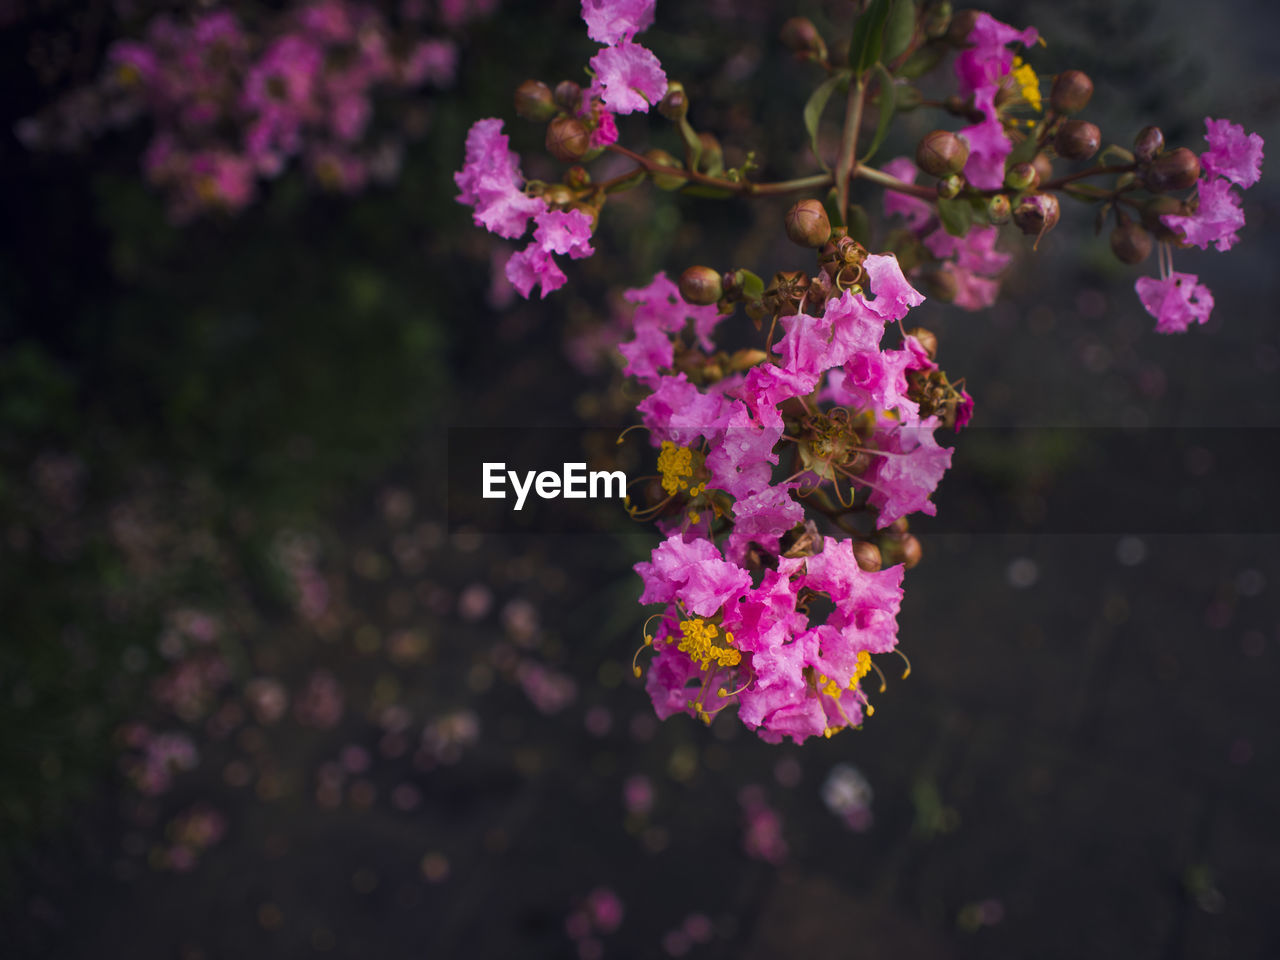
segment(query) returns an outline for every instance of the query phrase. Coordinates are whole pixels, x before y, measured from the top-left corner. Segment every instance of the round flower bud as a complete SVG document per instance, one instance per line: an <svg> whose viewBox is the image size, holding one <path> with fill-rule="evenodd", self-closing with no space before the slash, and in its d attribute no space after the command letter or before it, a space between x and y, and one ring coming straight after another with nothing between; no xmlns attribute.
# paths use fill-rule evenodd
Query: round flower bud
<svg viewBox="0 0 1280 960"><path fill-rule="evenodd" d="M936 359L938 346L937 336L931 331L922 327L919 327L906 331L906 335L914 337L925 351L931 360Z"/></svg>
<svg viewBox="0 0 1280 960"><path fill-rule="evenodd" d="M543 198L552 208L562 208L568 206L573 200L573 193L568 186L561 184L549 184L542 193Z"/></svg>
<svg viewBox="0 0 1280 960"><path fill-rule="evenodd" d="M1157 193L1188 188L1195 184L1201 172L1200 161L1192 151L1184 147L1180 147L1154 159L1143 174L1144 185L1150 190Z"/></svg>
<svg viewBox="0 0 1280 960"><path fill-rule="evenodd" d="M965 186L966 182L963 176L959 174L955 174L940 180L937 186L937 191L940 198L947 199L951 199L958 195Z"/></svg>
<svg viewBox="0 0 1280 960"><path fill-rule="evenodd" d="M1039 178L1039 183L1046 183L1053 179L1053 175L1052 162L1049 156L1043 152L1038 152L1031 162L1034 167Z"/></svg>
<svg viewBox="0 0 1280 960"><path fill-rule="evenodd" d="M673 122L677 123L687 115L688 107L688 100L683 86L678 80L669 83L666 93L658 104L658 109L662 116Z"/></svg>
<svg viewBox="0 0 1280 960"><path fill-rule="evenodd" d="M566 173L564 179L565 184L574 190L581 190L587 187L591 182L590 172L584 167L580 165L573 165Z"/></svg>
<svg viewBox="0 0 1280 960"><path fill-rule="evenodd" d="M590 135L584 124L575 117L561 115L548 124L546 136L546 149L556 158L564 162L571 163L583 158L589 147Z"/></svg>
<svg viewBox="0 0 1280 960"><path fill-rule="evenodd" d="M1020 191L1035 190L1040 185L1040 176L1033 163L1023 162L1012 166L1006 173L1004 183L1010 190Z"/></svg>
<svg viewBox="0 0 1280 960"><path fill-rule="evenodd" d="M1051 229L1056 225L1060 217L1060 206L1055 195L1047 193L1032 193L1023 197L1014 210L1013 217L1014 221L1025 234L1038 236Z"/></svg>
<svg viewBox="0 0 1280 960"><path fill-rule="evenodd" d="M883 562L879 548L873 543L866 541L856 541L853 546L853 555L860 569L865 572L876 572L880 570Z"/></svg>
<svg viewBox="0 0 1280 960"><path fill-rule="evenodd" d="M1082 160L1093 156L1101 146L1101 131L1094 123L1078 120L1070 120L1060 125L1053 145L1060 156L1067 159Z"/></svg>
<svg viewBox="0 0 1280 960"><path fill-rule="evenodd" d="M1163 131L1158 127L1151 124L1141 129L1134 141L1134 157L1140 164L1148 164L1163 150L1164 144Z"/></svg>
<svg viewBox="0 0 1280 960"><path fill-rule="evenodd" d="M827 59L827 48L812 21L804 17L793 17L783 23L780 34L781 43L802 59L811 58L822 61Z"/></svg>
<svg viewBox="0 0 1280 960"><path fill-rule="evenodd" d="M658 148L648 150L644 155L650 161L661 166L679 170L683 168L683 164L669 152ZM651 173L650 175L655 185L660 189L669 191L679 189L688 182L685 177L665 175L658 173Z"/></svg>
<svg viewBox="0 0 1280 960"><path fill-rule="evenodd" d="M1010 220L1012 212L1011 204L1008 196L1004 194L997 194L988 200L987 213L989 221L995 225L1002 225Z"/></svg>
<svg viewBox="0 0 1280 960"><path fill-rule="evenodd" d="M1187 211L1183 203L1173 197L1165 196L1158 196L1150 199L1144 206L1142 213L1142 221L1144 226L1157 240L1175 243L1181 242L1182 238L1176 231L1164 224L1161 218L1168 215L1186 215Z"/></svg>
<svg viewBox="0 0 1280 960"><path fill-rule="evenodd" d="M679 282L679 292L686 302L697 305L707 305L717 302L723 294L723 288L720 274L711 268L704 266L692 266L684 271Z"/></svg>
<svg viewBox="0 0 1280 960"><path fill-rule="evenodd" d="M1114 228L1110 235L1110 244L1113 252L1119 260L1127 264L1139 264L1150 255L1153 245L1151 234L1141 226L1135 223L1127 221Z"/></svg>
<svg viewBox="0 0 1280 960"><path fill-rule="evenodd" d="M801 247L819 248L827 243L831 235L831 227L827 213L822 203L815 199L805 199L794 204L787 213L785 219L785 227L788 238Z"/></svg>
<svg viewBox="0 0 1280 960"><path fill-rule="evenodd" d="M556 114L557 109L551 89L544 83L533 79L524 81L516 90L514 97L515 112L523 119L538 122L546 122Z"/></svg>
<svg viewBox="0 0 1280 960"><path fill-rule="evenodd" d="M970 35L977 22L980 11L973 9L966 9L954 13L951 19L947 34L948 41L955 46L960 47L968 45Z"/></svg>
<svg viewBox="0 0 1280 960"><path fill-rule="evenodd" d="M893 552L898 555L905 568L909 570L918 565L923 557L922 545L916 536L909 534L896 544L896 548Z"/></svg>
<svg viewBox="0 0 1280 960"><path fill-rule="evenodd" d="M925 135L919 142L916 151L916 162L918 167L929 175L941 178L960 173L963 169L969 156L969 145L964 139L951 132L942 130L935 130Z"/></svg>
<svg viewBox="0 0 1280 960"><path fill-rule="evenodd" d="M1073 114L1083 110L1091 98L1093 91L1092 79L1082 71L1072 69L1064 71L1056 76L1051 89L1050 104L1054 111L1064 114Z"/></svg>
<svg viewBox="0 0 1280 960"><path fill-rule="evenodd" d="M554 91L554 100L561 110L575 114L582 108L582 89L580 85L570 80L564 80L557 84Z"/></svg>

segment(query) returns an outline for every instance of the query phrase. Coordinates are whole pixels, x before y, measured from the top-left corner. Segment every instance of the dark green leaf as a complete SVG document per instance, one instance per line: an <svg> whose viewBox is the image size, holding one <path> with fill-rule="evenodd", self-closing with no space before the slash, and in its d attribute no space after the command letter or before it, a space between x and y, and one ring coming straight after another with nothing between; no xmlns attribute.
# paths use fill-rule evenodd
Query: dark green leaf
<svg viewBox="0 0 1280 960"><path fill-rule="evenodd" d="M688 122L687 119L681 118L678 125L686 148L686 158L689 171L694 171L698 170L698 163L701 157L702 143L697 133Z"/></svg>
<svg viewBox="0 0 1280 960"><path fill-rule="evenodd" d="M894 60L908 49L916 31L916 10L914 0L893 0L884 29L883 60L888 62Z"/></svg>
<svg viewBox="0 0 1280 960"><path fill-rule="evenodd" d="M849 209L848 223L847 227L849 236L864 246L870 246L870 221L866 211L861 205L852 204Z"/></svg>
<svg viewBox="0 0 1280 960"><path fill-rule="evenodd" d="M838 89L846 89L851 77L847 71L842 71L829 78L814 90L804 108L803 115L805 126L810 136L811 148L815 157L825 171L830 169L820 155L818 147L818 133L821 116L832 94Z"/></svg>
<svg viewBox="0 0 1280 960"><path fill-rule="evenodd" d="M880 78L879 101L879 118L875 134L866 152L860 160L865 163L870 160L883 142L888 132L895 112L897 88L893 81L893 77L883 65L877 63L875 70Z"/></svg>
<svg viewBox="0 0 1280 960"><path fill-rule="evenodd" d="M893 0L873 0L872 5L855 21L848 60L856 75L860 76L880 60L883 47L885 23Z"/></svg>
<svg viewBox="0 0 1280 960"><path fill-rule="evenodd" d="M833 227L838 227L846 225L839 209L838 198L838 191L833 186L829 191L824 201L824 206L827 211L829 220Z"/></svg>
<svg viewBox="0 0 1280 960"><path fill-rule="evenodd" d="M946 55L948 48L945 44L939 41L933 41L919 48L914 52L897 72L897 76L912 79L917 79L928 73L936 67Z"/></svg>
<svg viewBox="0 0 1280 960"><path fill-rule="evenodd" d="M937 202L939 217L946 231L953 236L962 237L967 234L972 224L973 215L971 206L967 200L960 197L948 199L940 197Z"/></svg>

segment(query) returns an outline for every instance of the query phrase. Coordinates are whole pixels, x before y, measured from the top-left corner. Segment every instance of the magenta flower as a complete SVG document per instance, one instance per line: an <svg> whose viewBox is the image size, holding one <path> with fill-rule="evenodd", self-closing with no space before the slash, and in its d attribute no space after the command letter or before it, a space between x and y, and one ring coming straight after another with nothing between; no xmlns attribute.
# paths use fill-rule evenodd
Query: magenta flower
<svg viewBox="0 0 1280 960"><path fill-rule="evenodd" d="M704 617L713 617L729 599L752 588L749 572L734 564L723 560L719 549L710 540L698 539L686 544L678 534L669 537L653 551L651 562L639 562L634 568L646 584L640 603L679 601L691 613Z"/></svg>
<svg viewBox="0 0 1280 960"><path fill-rule="evenodd" d="M566 211L545 211L536 215L535 220L536 227L534 238L546 251L569 256L574 259L580 259L591 255L595 252L590 243L592 224L591 218L580 210L575 209Z"/></svg>
<svg viewBox="0 0 1280 960"><path fill-rule="evenodd" d="M527 300L535 285L540 285L542 298L565 284L567 278L559 268L550 254L535 242L529 244L524 250L514 253L508 260L504 271L505 275L515 289Z"/></svg>
<svg viewBox="0 0 1280 960"><path fill-rule="evenodd" d="M644 47L629 40L624 40L615 45L604 48L588 62L601 84L603 103L614 113L646 112L663 97L667 88L667 78L656 56Z"/></svg>
<svg viewBox="0 0 1280 960"><path fill-rule="evenodd" d="M1012 145L995 110L993 98L994 90L979 91L974 104L986 114L986 119L979 123L959 130L958 135L964 138L969 145L970 153L963 172L970 184L984 190L1001 188L1004 180L1006 159L1012 151Z"/></svg>
<svg viewBox="0 0 1280 960"><path fill-rule="evenodd" d="M984 12L979 14L967 40L972 46L959 54L955 64L955 70L959 83L959 95L963 97L982 89L998 87L1001 80L1010 74L1014 55L1007 45L1017 42L1029 46L1037 42L1039 36L1034 27L1019 31Z"/></svg>
<svg viewBox="0 0 1280 960"><path fill-rule="evenodd" d="M902 215L911 231L920 230L934 218L934 211L932 206L924 200L893 190L885 190L883 198L883 207L885 216ZM883 168L884 172L908 184L914 184L918 175L918 169L913 161L907 157L899 157L885 164Z"/></svg>
<svg viewBox="0 0 1280 960"><path fill-rule="evenodd" d="M546 211L546 204L542 199L525 195L521 188L523 177L519 170L517 155L508 149L508 139L502 132L503 122L499 119L490 118L476 121L469 131L466 143L466 161L462 170L455 173L454 179L460 190L458 201L473 206L475 222L501 237L516 238L524 234L529 218Z"/></svg>
<svg viewBox="0 0 1280 960"><path fill-rule="evenodd" d="M1217 120L1205 118L1209 150L1201 154L1201 162L1204 169L1210 175L1222 177L1243 188L1248 188L1259 180L1264 146L1263 138L1255 132L1246 135L1242 125L1233 124L1227 119Z"/></svg>
<svg viewBox="0 0 1280 960"><path fill-rule="evenodd" d="M864 262L864 268L870 278L870 286L873 297L867 304L868 309L886 323L898 321L905 317L911 308L924 302L925 298L908 283L900 268L895 255L869 255Z"/></svg>
<svg viewBox="0 0 1280 960"><path fill-rule="evenodd" d="M936 514L936 507L929 499L951 462L952 450L938 446L932 434L938 425L938 417L931 416L917 422L901 424L891 421L883 422L876 434L877 447L881 452L868 478L873 487L869 502L878 509L877 526L882 529L897 519L913 512L919 511L931 516Z"/></svg>
<svg viewBox="0 0 1280 960"><path fill-rule="evenodd" d="M582 16L588 27L588 37L600 43L612 46L622 40L628 40L654 23L655 0L582 0Z"/></svg>
<svg viewBox="0 0 1280 960"><path fill-rule="evenodd" d="M1228 250L1239 240L1237 231L1244 226L1245 220L1239 197L1231 188L1231 183L1222 177L1199 181L1198 190L1198 206L1194 214L1189 216L1167 215L1161 217L1161 221L1170 228L1181 232L1185 243L1204 250L1212 242L1221 253Z"/></svg>
<svg viewBox="0 0 1280 960"><path fill-rule="evenodd" d="M1163 333L1183 332L1193 323L1205 324L1213 308L1214 300L1209 290L1199 283L1195 275L1173 272L1166 278L1139 277L1135 284L1135 289L1144 307L1157 321L1157 331Z"/></svg>

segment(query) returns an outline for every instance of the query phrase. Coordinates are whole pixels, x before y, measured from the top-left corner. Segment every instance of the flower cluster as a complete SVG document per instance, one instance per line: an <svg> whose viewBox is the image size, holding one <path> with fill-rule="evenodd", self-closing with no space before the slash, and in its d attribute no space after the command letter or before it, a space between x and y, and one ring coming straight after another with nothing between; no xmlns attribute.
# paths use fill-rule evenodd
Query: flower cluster
<svg viewBox="0 0 1280 960"><path fill-rule="evenodd" d="M525 299L539 286L542 297L564 285L567 279L552 255L567 255L575 259L594 254L590 241L604 194L586 182L577 191L568 186L526 182L499 118L476 120L467 136L465 166L455 174L459 201L473 208L474 223L504 238L517 239L526 234L531 218L536 226L531 242L508 258L504 270L507 279ZM548 122L547 147L559 159L570 162L590 159L618 139L614 115L645 111L667 91L667 79L656 56L632 38L654 21L654 0L583 0L582 13L591 38L605 45L588 63L594 80L586 89L569 80L558 85L554 93L546 85L532 80L517 91L517 105L524 117Z"/></svg>
<svg viewBox="0 0 1280 960"><path fill-rule="evenodd" d="M1167 213L1160 216L1160 223L1177 235L1173 239L1184 245L1206 250L1212 243L1219 252L1230 250L1238 240L1238 231L1245 223L1239 195L1232 187L1249 188L1260 179L1264 142L1257 133L1246 134L1242 126L1223 120L1206 119L1208 150L1199 155L1200 174L1189 214ZM1212 294L1194 275L1172 271L1170 254L1162 247L1160 278L1140 277L1134 286L1144 307L1157 321L1157 330L1163 333L1184 332L1192 323L1206 323L1214 304Z"/></svg>
<svg viewBox="0 0 1280 960"><path fill-rule="evenodd" d="M313 178L326 189L355 193L373 179L386 179L397 173L400 146L396 138L370 143L374 95L383 89L413 90L427 84L444 87L454 80L457 46L446 37L408 38L421 30L415 23L402 36L375 7L352 0L322 0L295 5L258 31L248 31L234 12L216 8L184 20L161 14L151 21L142 40L119 40L108 49L106 70L93 89L77 91L48 116L23 125L19 132L30 145L68 146L105 124L122 125L143 114L151 116L156 130L143 158L146 176L169 195L173 218L182 221L212 210L237 212L253 201L259 179L276 177L292 157L301 157ZM110 106L97 121L90 115L103 103Z"/></svg>
<svg viewBox="0 0 1280 960"><path fill-rule="evenodd" d="M860 682L874 669L870 656L895 650L904 565L881 569L882 552L900 551L908 513L935 511L929 498L950 462L951 452L933 439L939 425L966 423L972 401L946 381L919 336L907 336L896 350L881 345L886 325L899 322L925 298L908 283L892 255L868 255L843 236L835 245L857 267L852 282L840 294L782 314L777 356L759 350L717 355L711 338L722 315L714 306L690 305L665 275L626 296L636 304L634 338L621 346L629 374L652 392L637 405L658 454L662 501L641 514L654 514L667 537L637 569L645 584L641 602L665 604L658 626L645 640L655 650L645 684L660 717L683 711L706 720L732 705L741 720L767 741L796 740L858 726L871 708ZM858 513L873 520L885 546L876 546L872 530L857 540L822 536L806 515L806 506L831 518ZM830 269L842 283L845 260L827 258ZM798 279L781 273L770 290L779 291ZM833 608L820 615L818 598Z"/></svg>

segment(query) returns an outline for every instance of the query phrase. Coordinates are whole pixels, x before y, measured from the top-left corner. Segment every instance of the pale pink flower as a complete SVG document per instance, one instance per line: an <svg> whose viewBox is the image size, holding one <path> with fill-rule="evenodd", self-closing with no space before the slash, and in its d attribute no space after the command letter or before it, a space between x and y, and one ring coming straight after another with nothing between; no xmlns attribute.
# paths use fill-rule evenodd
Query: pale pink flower
<svg viewBox="0 0 1280 960"><path fill-rule="evenodd" d="M1166 279L1139 277L1135 284L1135 290L1148 313L1157 320L1157 331L1163 333L1183 332L1193 323L1205 324L1215 303L1208 288L1198 283L1196 275L1172 272Z"/></svg>
<svg viewBox="0 0 1280 960"><path fill-rule="evenodd" d="M667 78L657 57L645 47L628 40L623 40L616 45L604 48L589 61L589 65L596 75L601 86L603 103L614 113L646 112L663 97L667 88Z"/></svg>

